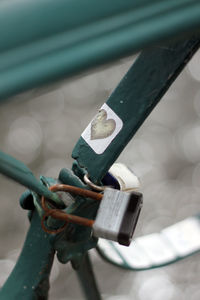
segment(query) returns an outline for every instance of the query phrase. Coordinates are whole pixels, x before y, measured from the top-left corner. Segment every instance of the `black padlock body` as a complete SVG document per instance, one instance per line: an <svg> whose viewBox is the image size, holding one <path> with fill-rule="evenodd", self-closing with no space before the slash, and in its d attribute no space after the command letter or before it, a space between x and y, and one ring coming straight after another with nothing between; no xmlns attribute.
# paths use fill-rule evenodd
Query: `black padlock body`
<svg viewBox="0 0 200 300"><path fill-rule="evenodd" d="M143 202L143 196L141 193L137 192L131 192L129 202L121 224L118 236L118 243L122 245L129 246L131 242L137 223L139 217Z"/></svg>

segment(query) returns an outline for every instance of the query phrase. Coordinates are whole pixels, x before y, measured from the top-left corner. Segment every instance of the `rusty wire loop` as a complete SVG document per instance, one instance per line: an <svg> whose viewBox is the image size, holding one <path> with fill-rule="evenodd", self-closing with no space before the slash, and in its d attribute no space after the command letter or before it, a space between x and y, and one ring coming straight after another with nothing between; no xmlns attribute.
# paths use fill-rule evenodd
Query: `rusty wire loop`
<svg viewBox="0 0 200 300"><path fill-rule="evenodd" d="M58 233L64 230L68 223L72 223L81 225L89 227L92 227L94 220L89 219L69 214L66 213L54 207L45 199L43 195L41 199L41 204L43 209L45 213L42 219L41 223L43 230L47 232L48 233L53 234ZM102 199L103 195L95 192L76 187L68 185L61 184L57 184L50 187L49 190L53 192L61 191L68 192L78 195L91 198L95 200L99 201ZM45 225L45 219L49 216L50 216L55 219L65 221L65 224L61 227L57 229L53 230L48 229ZM47 207L50 206L51 208Z"/></svg>

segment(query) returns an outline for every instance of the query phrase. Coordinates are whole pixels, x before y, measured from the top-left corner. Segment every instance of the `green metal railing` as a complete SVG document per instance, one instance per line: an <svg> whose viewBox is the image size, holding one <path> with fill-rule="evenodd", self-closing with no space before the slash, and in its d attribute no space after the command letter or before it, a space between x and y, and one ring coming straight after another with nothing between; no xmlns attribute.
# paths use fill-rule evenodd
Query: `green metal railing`
<svg viewBox="0 0 200 300"><path fill-rule="evenodd" d="M58 178L61 182L85 188L89 188L80 180L87 171L93 181L99 182L132 137L181 71L200 45L200 41L198 33L200 28L200 1L183 0L171 1L146 1L116 0L111 3L105 0L96 3L90 0L63 0L57 1L47 0L19 1L0 1L0 34L1 38L0 53L0 98L3 99L19 92L54 81L129 54L147 47L152 47L142 52L129 71L108 100L107 104L122 121L123 127L102 154L97 154L81 136L72 154L75 161L72 167L73 171L62 169ZM96 246L97 240L91 236L91 230L75 225L68 226L65 232L52 236L43 232L41 228L41 221L38 215L37 206L40 202L40 195L48 196L54 203L58 202L58 197L54 194L50 193L46 187L36 179L28 168L19 162L1 152L0 157L0 172L28 187L31 191L24 194L20 201L22 207L31 211L29 215L31 224L21 255L14 269L4 286L0 291L0 299L4 300L21 299L48 299L49 277L55 251L59 260L63 263L71 261L73 266L77 271L87 299L101 299L95 281L87 251ZM98 208L97 204L88 199L76 197L73 205L65 209L67 212L94 219ZM42 179L50 185L56 182L51 178ZM53 225L59 226L60 222Z"/></svg>
<svg viewBox="0 0 200 300"><path fill-rule="evenodd" d="M4 98L31 88L70 76L81 71L132 53L156 43L160 43L172 38L185 37L198 29L200 24L200 4L198 0L170 0L166 1L134 0L116 0L109 3L105 0L98 2L90 0L61 0L57 1L45 0L25 1L21 0L15 1L8 0L0 2L0 34L1 38L0 53L0 98Z"/></svg>

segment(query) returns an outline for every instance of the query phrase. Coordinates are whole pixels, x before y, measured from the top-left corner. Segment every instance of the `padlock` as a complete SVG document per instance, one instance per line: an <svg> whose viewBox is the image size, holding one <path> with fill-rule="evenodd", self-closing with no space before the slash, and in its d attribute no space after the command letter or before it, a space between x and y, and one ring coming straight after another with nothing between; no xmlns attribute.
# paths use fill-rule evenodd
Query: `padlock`
<svg viewBox="0 0 200 300"><path fill-rule="evenodd" d="M64 212L64 211L48 207L44 197L41 198L41 204L44 211L45 212L42 218L42 228L49 233L58 233L64 230L68 223L78 224L83 226L92 227L94 236L116 241L122 245L129 246L135 229L142 205L142 194L138 192L127 193L120 190L105 187L104 194L99 193L84 189L68 185L58 184L50 187L49 189L54 192L63 191L91 198L97 201L101 201L99 207L96 218L95 220L89 219ZM60 228L53 230L46 227L45 219L49 216L59 220L65 221L65 224Z"/></svg>
<svg viewBox="0 0 200 300"><path fill-rule="evenodd" d="M140 186L140 182L138 178L133 172L131 169L130 169L125 165L121 163L116 163L114 164L113 164L109 170L109 171L105 176L102 181L103 185L107 186L111 186L115 188L116 189L120 189L120 190L129 192L137 190Z"/></svg>
<svg viewBox="0 0 200 300"><path fill-rule="evenodd" d="M114 189L110 188L106 188L98 210L96 219L93 225L93 236L99 237L110 240L115 241L122 245L129 246L133 236L142 205L142 194L138 192L133 192L129 193Z"/></svg>

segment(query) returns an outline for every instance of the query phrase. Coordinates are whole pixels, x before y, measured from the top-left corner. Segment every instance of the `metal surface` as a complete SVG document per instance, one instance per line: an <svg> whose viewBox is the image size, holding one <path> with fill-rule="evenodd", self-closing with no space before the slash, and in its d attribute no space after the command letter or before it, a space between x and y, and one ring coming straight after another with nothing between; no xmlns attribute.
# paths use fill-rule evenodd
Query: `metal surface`
<svg viewBox="0 0 200 300"><path fill-rule="evenodd" d="M63 203L57 195L48 190L45 185L44 185L38 180L36 178L28 167L22 162L7 154L0 151L0 173L12 179L40 195L43 195L51 200L56 203L61 207L65 207Z"/></svg>
<svg viewBox="0 0 200 300"><path fill-rule="evenodd" d="M168 45L165 47L156 47L141 54L106 102L109 109L111 108L124 125L115 137L101 154L96 153L86 141L81 137L75 147L72 154L73 158L77 160L80 166L86 170L90 175L91 180L98 182L105 174L130 140L162 97L193 55L197 50L200 44L200 40L198 36L188 40ZM101 146L106 139L98 139ZM88 134L88 140L93 138ZM92 126L87 129L92 131ZM104 121L104 124L110 120Z"/></svg>
<svg viewBox="0 0 200 300"><path fill-rule="evenodd" d="M94 220L91 220L74 215L68 214L65 212L56 208L54 205L53 208L49 207L48 206L48 200L46 204L46 199L42 195L41 201L41 205L44 212L44 214L42 218L42 222L41 224L44 231L48 233L55 234L59 233L64 230L69 223L80 225L87 227L92 227ZM84 200L84 198L90 198L94 200L100 201L102 199L103 195L84 189L83 189L73 186L61 184L57 184L50 187L49 190L53 192L63 191L68 193L71 192L72 194L82 196ZM65 223L62 227L55 229L48 229L44 220L49 217L52 217L53 219L60 220L64 221Z"/></svg>
<svg viewBox="0 0 200 300"><path fill-rule="evenodd" d="M199 134L199 89L198 72L199 52L197 54L160 103L149 117L120 159L136 172L136 174L140 177L145 196L145 204L136 234L141 235L155 232L199 211ZM2 149L25 162L29 159L29 165L35 174L51 175L56 178L59 170L62 166L71 164L70 155L73 144L79 136L81 131L97 110L99 103L105 99L131 64L131 59L119 61L116 65L76 80L60 87L60 90L52 91L42 97L30 100L37 93L22 95L15 101L1 105L1 131ZM156 299L178 300L185 299L199 300L199 255L195 255L171 266L146 272L130 272L121 270L105 262L94 253L92 253L92 260L94 264L103 299L142 300L146 299L151 300L152 292ZM15 261L20 249L27 226L26 215L16 204L16 200L23 191L22 187L2 177L0 182L1 186L1 278L1 284ZM51 278L50 300L83 299L79 286L69 264L65 266L56 261L55 262ZM41 141L36 127L32 134L30 127L36 123L41 129L44 137ZM32 144L32 140L37 132L40 144ZM20 135L19 129L21 125L29 135ZM20 142L12 143L14 134ZM33 147L27 149L27 142ZM81 183L76 177L76 185ZM23 149L23 158L20 154ZM59 137L55 133L59 132Z"/></svg>
<svg viewBox="0 0 200 300"><path fill-rule="evenodd" d="M79 279L80 284L81 284L85 299L90 300L101 300L102 298L101 296L95 280L95 277L94 272L92 268L92 264L88 253L86 253L83 257L80 264L78 268L75 267L76 272Z"/></svg>
<svg viewBox="0 0 200 300"><path fill-rule="evenodd" d="M54 250L49 242L49 235L44 232L41 227L41 221L36 211L35 211L31 219L31 225L27 235L25 243L20 256L16 265L14 269L7 280L5 284L0 291L0 299L5 300L14 300L18 298L23 300L32 299L47 299L48 295L49 285L49 276L53 261L54 254Z"/></svg>
<svg viewBox="0 0 200 300"><path fill-rule="evenodd" d="M105 151L103 155L94 155L85 142L79 141L73 154L80 164L86 167L91 177L97 180L102 177L130 139L135 131L141 124L182 69L192 55L197 49L199 45L199 40L195 38L189 41L176 44L165 49L159 48L151 51L148 55L143 53L126 76L117 89L108 100L108 104L115 110L123 121L123 130L117 136L109 147L109 152ZM67 239L69 232L64 235L56 236L53 240L54 249L58 251L58 257L60 261L65 263L73 258L81 256L89 249L95 246L95 240L91 240L91 231L85 228L78 228L74 227L73 239L71 241ZM89 218L95 216L98 205L92 203L78 198L75 205L72 209L78 215ZM65 183L69 184L73 179L72 174L63 171L60 175L60 179ZM130 121L126 123L128 119L127 111L132 113L129 115ZM141 80L140 74L143 74L143 80ZM149 84L143 87L148 81ZM141 81L136 81L137 77ZM135 112L133 117L132 111ZM81 184L75 179L79 185ZM10 282L14 284L14 280ZM9 286L9 282L5 286ZM113 150L110 148L114 146Z"/></svg>
<svg viewBox="0 0 200 300"><path fill-rule="evenodd" d="M142 194L135 192L129 193L114 189L106 188L98 210L93 227L93 236L100 237L109 240L115 241L124 246L129 246L131 242L136 226L142 205Z"/></svg>
<svg viewBox="0 0 200 300"><path fill-rule="evenodd" d="M69 42L66 36L62 36L61 40L56 44L54 39L49 39L48 33L45 37L51 45L50 47L44 46L44 51L41 55L42 46L40 42L44 37L45 27L41 26L35 27L31 20L30 16L35 16L34 11L34 7L36 8L35 12L41 11L36 19L37 25L40 24L40 19L44 20L44 12L50 2L48 1L41 2L40 8L37 1L29 6L23 1L12 1L18 5L16 10L15 4L11 7L10 3L3 1L1 4L3 9L1 11L4 17L1 18L3 31L2 36L3 41L2 44L3 46L1 54L2 64L2 75L0 87L0 93L2 98L31 87L54 80L61 78L73 73L95 65L101 62L105 62L112 57L112 59L124 55L141 47L161 40L167 38L172 37L177 34L197 28L199 23L199 3L196 1L184 1L184 5L177 3L177 10L173 7L172 12L168 6L167 11L169 10L169 15L164 9L163 12L168 22L164 22L163 17L161 23L160 14L152 16L152 20L157 22L149 23L145 22L146 28L157 28L156 34L150 33L145 29L143 35L137 29L142 26L141 22L136 25L131 23L130 27L125 22L119 32L115 29L112 31L109 26L107 27L110 31L109 34L98 39L88 38L88 42L85 47L79 48L79 37L84 38L83 32L78 32L76 42L72 41L68 52L65 45L59 42L65 41ZM148 82L151 74L142 69L142 72L136 72L137 76L147 74L147 81L141 81L142 85L140 88L146 92L148 96L152 93L148 103L145 103L144 98L141 98L145 106L142 113L140 112L138 121L136 119L136 126L131 125L131 133L127 130L126 135L122 143L120 149L116 149L116 155L112 158L108 156L110 162L106 162L106 166L100 169L98 164L91 166L91 161L93 158L87 150L86 152L82 146L82 153L79 150L74 152L74 156L79 159L79 163L88 169L91 177L98 181L105 173L109 166L117 157L132 135L132 128L137 129L159 99L164 93L179 72L188 60L192 53L198 48L199 41L194 39L188 42L183 43L175 49L173 46L167 49L163 49L151 53L153 62L154 58L152 54L156 55L154 63L162 62L157 69L157 79L164 81L164 89L160 84L161 88L159 91L154 91L157 87L157 80L154 84L150 84L150 89L144 89L145 83ZM52 253L50 245L46 245L42 256L43 260L39 266L35 263L34 270L39 273L43 262L47 268L45 271L44 280L40 287L41 277L33 273L31 278L23 278L28 285L27 293L31 298L35 297L35 292L37 298L46 297L48 288L48 279L52 258L52 254L47 257L48 249ZM54 246L58 253L58 257L62 262L66 262L71 259L69 253L80 256L95 245L95 241L88 241L88 245L85 241L90 237L90 232L76 230L76 242L79 241L80 243L77 248L73 248L74 244L67 241L64 246L61 236L60 240L54 241ZM9 297L12 290L12 286L16 285L16 278L20 278L19 273L21 274L18 268L21 260L24 269L23 276L28 272L27 267L31 268L34 260L26 262L28 255L25 244L25 252L24 259L20 260L14 271L5 286L1 291L4 298ZM81 214L94 216L98 207L92 207L91 203L81 202L78 198L77 205L77 211ZM56 39L58 33L62 31L62 25L63 16L68 23L68 18L63 14L59 16L60 22L58 27L54 26ZM29 21L30 26L37 29L36 35L29 35L30 31L24 25L25 21ZM23 299L23 295L27 285L23 286L21 281L16 292L22 295L19 296ZM16 34L17 40L13 39L13 25L16 25L16 33L19 29L22 38L20 39ZM47 16L46 21L49 26L48 18L52 16L52 11L55 15L56 7L50 5L50 12ZM135 37L135 41L130 41L130 31L133 35L132 27L139 33ZM40 234L35 237L36 228L33 235L36 240L41 246L44 239L44 235L40 240ZM118 43L116 41L120 35L119 43L124 46L117 48ZM60 46L54 51L51 46L55 44ZM140 59L143 64L147 59L143 55ZM160 70L166 71L162 79ZM80 3L72 1L70 1L72 6ZM170 60L162 60L164 54ZM37 256L35 247L32 247L35 256ZM87 155L79 158L84 151ZM20 31L22 23L25 31ZM6 45L4 38L6 38L8 43L8 49ZM88 162L85 156L90 156L90 161ZM90 6L92 1L84 2ZM164 23L166 27L158 26ZM61 4L59 9L64 11ZM125 9L129 8L129 1ZM12 20L11 25L7 20ZM112 34L113 39L110 39L110 34ZM9 37L12 38L9 45ZM20 47L24 44L28 47ZM174 66L173 70L168 66ZM75 37L74 31L71 36ZM67 72L64 67L68 66ZM175 60L176 54L179 58ZM24 299L30 298L26 295ZM17 25L20 19L19 28ZM113 49L118 49L114 53ZM137 106L132 108L137 110ZM96 175L94 170L98 170ZM119 10L123 11L122 6ZM30 242L28 249L30 251ZM89 32L86 30L85 35ZM123 36L124 42L122 43L122 39ZM93 46L97 45L98 49ZM123 19L127 20L127 16ZM146 37L150 37L149 41ZM36 262L40 262L39 258ZM44 9L40 10L41 6ZM96 29L93 28L96 34ZM40 294L42 290L42 297ZM15 46L12 45L16 42ZM96 8L98 12L98 6ZM37 52L39 49L39 55ZM88 27L83 27L84 29ZM39 30L40 32L38 37Z"/></svg>
<svg viewBox="0 0 200 300"><path fill-rule="evenodd" d="M198 0L155 1L145 0L126 1L118 0L108 4L106 0L96 3L91 0L62 0L58 1L48 0L36 0L32 1L16 0L9 0L0 2L0 34L1 38L0 55L0 98L2 99L9 96L40 85L57 80L84 70L129 54L156 43L179 36L185 36L199 29L200 23L200 4Z"/></svg>
<svg viewBox="0 0 200 300"><path fill-rule="evenodd" d="M90 181L89 176L88 178L88 174L85 174L83 179L86 184L91 188L94 190L99 191L101 192L105 190L105 186L100 186L96 185Z"/></svg>

